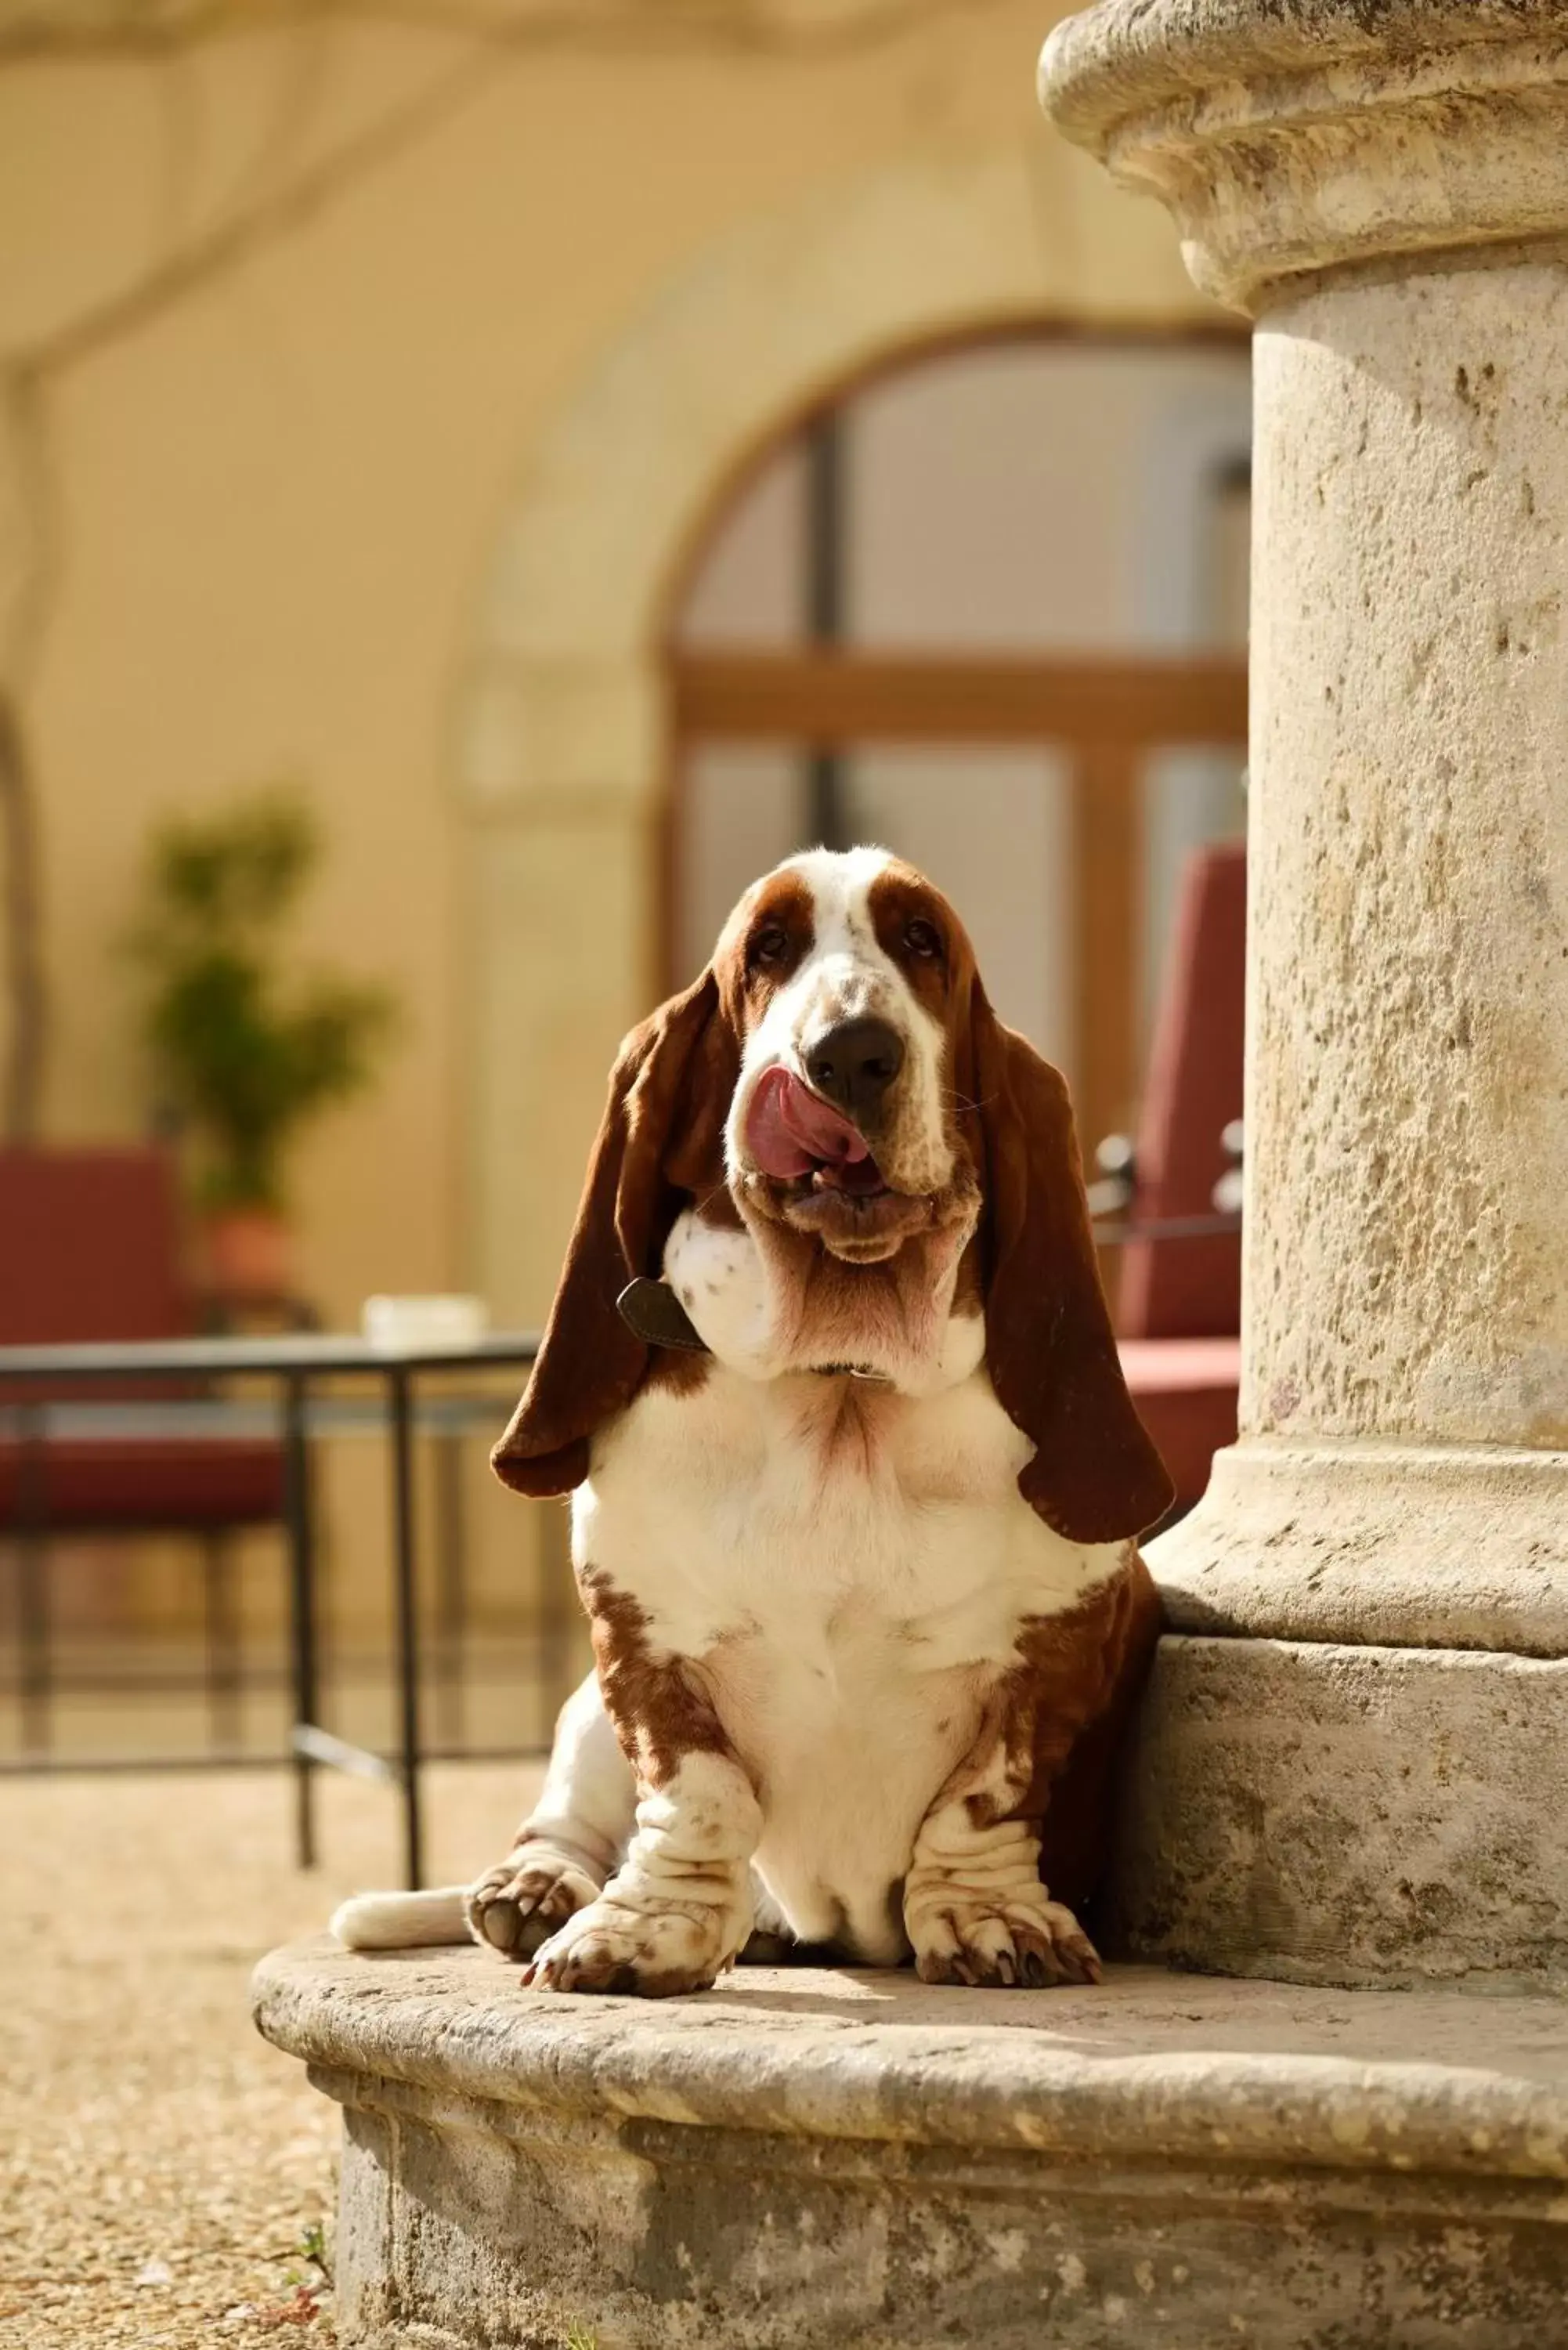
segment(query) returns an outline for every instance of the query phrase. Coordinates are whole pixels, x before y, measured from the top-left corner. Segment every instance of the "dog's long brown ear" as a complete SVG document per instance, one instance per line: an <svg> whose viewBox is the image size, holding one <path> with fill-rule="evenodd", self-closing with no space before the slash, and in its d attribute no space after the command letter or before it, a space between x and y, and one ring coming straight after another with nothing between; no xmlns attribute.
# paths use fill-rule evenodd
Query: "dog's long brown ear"
<svg viewBox="0 0 1568 2350"><path fill-rule="evenodd" d="M688 1196L722 1183L723 1124L738 1071L738 1048L710 969L691 988L667 1003L627 1037L618 1056L564 1268L529 1384L491 1461L503 1482L529 1496L568 1492L587 1475L589 1439L603 1423L630 1401L647 1368L649 1348L622 1321L616 1300L631 1279L654 1274L671 1225Z"/></svg>
<svg viewBox="0 0 1568 2350"><path fill-rule="evenodd" d="M1169 1478L1133 1406L1123 1377L1095 1253L1070 1103L1064 1080L1023 1038L999 1023L977 979L971 987L970 1087L983 1144L986 1211L983 1235L987 1363L999 1401L1036 1450L1018 1479L1021 1492L1050 1526L1074 1542L1103 1542L1136 1536L1163 1515L1174 1495Z"/></svg>

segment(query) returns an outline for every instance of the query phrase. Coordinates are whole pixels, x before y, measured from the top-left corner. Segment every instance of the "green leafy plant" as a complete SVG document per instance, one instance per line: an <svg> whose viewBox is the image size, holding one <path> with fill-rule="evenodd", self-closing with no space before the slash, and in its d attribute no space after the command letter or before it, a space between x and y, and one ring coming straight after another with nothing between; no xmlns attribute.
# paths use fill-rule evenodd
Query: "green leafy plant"
<svg viewBox="0 0 1568 2350"><path fill-rule="evenodd" d="M330 2286L332 2276L331 2259L326 2223L317 2218L303 2224L298 2236L298 2251L319 2273L322 2280Z"/></svg>
<svg viewBox="0 0 1568 2350"><path fill-rule="evenodd" d="M298 1128L330 1105L347 1099L368 1084L395 1021L395 1003L386 988L329 972L294 977L286 970L285 931L323 849L309 805L296 792L264 791L215 816L170 818L149 844L141 914L130 942L146 979L145 1035L157 1083L192 1151L198 1200L208 1211L282 1207L284 1155Z"/></svg>

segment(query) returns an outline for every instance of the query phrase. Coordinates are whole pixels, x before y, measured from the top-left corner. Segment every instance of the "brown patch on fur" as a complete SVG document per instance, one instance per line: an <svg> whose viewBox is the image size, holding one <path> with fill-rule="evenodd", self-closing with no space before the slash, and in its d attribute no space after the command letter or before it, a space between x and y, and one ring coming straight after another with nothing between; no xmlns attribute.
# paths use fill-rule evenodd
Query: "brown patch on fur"
<svg viewBox="0 0 1568 2350"><path fill-rule="evenodd" d="M706 1384L712 1371L712 1357L690 1347L655 1347L650 1350L639 1392L656 1390L680 1396L698 1393Z"/></svg>
<svg viewBox="0 0 1568 2350"><path fill-rule="evenodd" d="M938 1802L961 1802L977 1830L1012 1820L1027 1822L1042 1835L1041 1875L1053 1898L1078 1911L1097 1890L1107 1859L1116 1762L1159 1636L1159 1607L1155 1586L1136 1545L1128 1544L1123 1571L1070 1612L1023 1619L1017 1637L1018 1663L997 1684L971 1752L945 1786Z"/></svg>
<svg viewBox="0 0 1568 2350"><path fill-rule="evenodd" d="M976 1181L984 1176L984 1154L978 1149L971 1117L974 1103L963 1090L961 1074L971 1059L971 1007L978 981L976 956L966 930L947 898L911 867L894 860L872 884L867 895L878 943L898 967L923 1007L943 1024L946 1033L944 1120L945 1137L956 1158ZM928 921L942 939L942 953L939 962L915 955L903 938L910 920Z"/></svg>
<svg viewBox="0 0 1568 2350"><path fill-rule="evenodd" d="M983 1313L982 1261L978 1233L967 1244L960 1263L955 1283L950 1310L953 1315L969 1320Z"/></svg>
<svg viewBox="0 0 1568 2350"><path fill-rule="evenodd" d="M763 1016L774 993L791 979L810 951L814 939L814 905L809 884L797 873L782 872L764 879L744 896L728 920L715 951L713 966L731 1021L741 1034ZM774 929L784 932L784 951L773 960L761 960L757 947L764 933Z"/></svg>
<svg viewBox="0 0 1568 2350"><path fill-rule="evenodd" d="M919 1003L938 1020L945 1022L950 996L950 967L972 963L972 951L950 905L940 892L912 868L894 861L872 880L868 892L868 904L877 944L900 971ZM941 942L941 952L935 957L919 954L908 942L909 925L918 920L930 926Z"/></svg>
<svg viewBox="0 0 1568 2350"><path fill-rule="evenodd" d="M590 1568L580 1577L580 1590L588 1615L598 1679L607 1712L623 1750L642 1783L656 1789L668 1783L684 1757L696 1752L735 1757L710 1700L687 1662L672 1654L657 1652L648 1637L646 1611L629 1595L618 1590L604 1573Z"/></svg>
<svg viewBox="0 0 1568 2350"><path fill-rule="evenodd" d="M590 1440L598 1428L629 1403L649 1367L649 1348L623 1323L614 1302L631 1278L656 1275L670 1227L691 1195L704 1199L723 1189L722 1128L739 1068L740 1045L711 970L630 1033L618 1057L566 1258L532 1378L492 1460L498 1475L513 1489L536 1497L569 1492L587 1474Z"/></svg>
<svg viewBox="0 0 1568 2350"><path fill-rule="evenodd" d="M977 976L971 983L968 1033L952 1071L956 1093L975 1107L959 1112L987 1201L981 1231L988 1365L999 1402L1036 1449L1018 1478L1020 1491L1046 1523L1071 1542L1097 1543L1137 1535L1165 1514L1174 1489L1127 1390L1094 1245L1070 1100L1064 1077L994 1014Z"/></svg>

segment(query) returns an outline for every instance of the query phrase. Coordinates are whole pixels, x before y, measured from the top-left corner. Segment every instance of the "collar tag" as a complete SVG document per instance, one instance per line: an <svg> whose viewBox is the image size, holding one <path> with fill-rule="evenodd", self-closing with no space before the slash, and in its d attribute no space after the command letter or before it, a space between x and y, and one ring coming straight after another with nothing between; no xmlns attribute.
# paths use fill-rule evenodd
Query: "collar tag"
<svg viewBox="0 0 1568 2350"><path fill-rule="evenodd" d="M617 1297L617 1308L627 1326L644 1344L706 1354L711 1351L692 1323L680 1299L667 1283L640 1276L628 1284Z"/></svg>

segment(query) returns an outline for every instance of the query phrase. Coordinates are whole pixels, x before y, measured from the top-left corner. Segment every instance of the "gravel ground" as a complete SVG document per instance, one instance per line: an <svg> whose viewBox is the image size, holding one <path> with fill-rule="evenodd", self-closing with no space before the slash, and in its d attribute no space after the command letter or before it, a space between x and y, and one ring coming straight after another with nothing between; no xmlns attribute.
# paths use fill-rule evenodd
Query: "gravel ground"
<svg viewBox="0 0 1568 2350"><path fill-rule="evenodd" d="M306 1876L290 1865L291 1787L281 1773L16 1779L0 1784L0 2350L183 2350L192 2345L332 2342L329 2277L338 2114L307 2086L302 2069L258 2040L248 2020L248 1971L266 1947L320 1927L346 1891L397 1882L396 1804L385 1790L327 1774L321 1781L323 1866ZM538 1778L535 1765L436 1767L428 1773L431 1881L464 1879L502 1853Z"/></svg>

